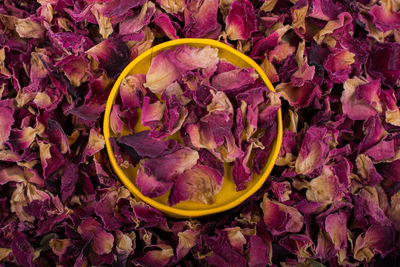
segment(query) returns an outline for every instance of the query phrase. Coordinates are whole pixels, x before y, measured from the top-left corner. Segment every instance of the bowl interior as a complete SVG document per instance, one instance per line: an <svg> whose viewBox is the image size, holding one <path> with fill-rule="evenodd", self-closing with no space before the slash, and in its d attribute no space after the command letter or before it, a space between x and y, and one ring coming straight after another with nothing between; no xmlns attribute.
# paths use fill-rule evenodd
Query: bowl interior
<svg viewBox="0 0 400 267"><path fill-rule="evenodd" d="M281 145L282 137L282 127L281 110L279 110L277 118L277 137L273 143L268 157L267 162L260 175L253 175L253 179L247 183L247 189L237 192L236 187L231 174L232 167L225 163L225 176L221 191L216 197L214 204L208 205L198 203L190 201L181 202L171 207L168 204L168 196L169 192L160 197L151 199L142 195L139 190L135 185L136 174L137 168L130 168L126 169L118 167L110 144L107 137L115 137L106 122L104 132L106 140L107 149L109 153L110 160L118 176L135 196L156 208L173 216L184 217L192 217L206 215L227 210L239 204L260 188L268 176L274 165ZM116 96L119 94L119 86L123 78L130 74L146 74L154 57L161 51L185 44L186 45L196 47L203 47L208 45L219 49L219 57L224 59L241 68L255 68L260 77L271 90L274 90L268 79L259 67L254 61L249 62L249 58L243 57L241 53L219 42L212 40L199 42L198 40L188 41L183 43L184 38L175 41L164 43L160 46L156 46L141 55L128 65L115 84L109 99L107 105L105 118L109 118L111 106L115 101ZM138 132L150 129L140 124L140 118L135 127L135 132ZM127 135L132 133L129 130L125 129L121 135ZM256 65L256 67L251 63L252 62ZM141 115L139 110L138 116Z"/></svg>

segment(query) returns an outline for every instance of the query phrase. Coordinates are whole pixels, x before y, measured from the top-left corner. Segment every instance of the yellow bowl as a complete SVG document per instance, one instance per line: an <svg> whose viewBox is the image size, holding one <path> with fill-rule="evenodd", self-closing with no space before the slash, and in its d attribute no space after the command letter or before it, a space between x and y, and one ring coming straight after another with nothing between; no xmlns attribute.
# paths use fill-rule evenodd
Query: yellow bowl
<svg viewBox="0 0 400 267"><path fill-rule="evenodd" d="M266 85L271 91L275 91L271 83L266 75L257 63L242 53L221 42L208 39L179 39L162 43L151 48L136 58L125 68L116 81L108 98L106 108L103 128L107 151L112 166L119 178L135 197L147 203L157 209L173 217L183 218L203 216L222 212L230 209L238 205L244 201L257 191L264 183L268 177L276 161L282 143L283 131L281 108L277 114L277 136L273 144L265 166L260 175L253 175L253 179L246 184L246 189L242 191L236 192L236 186L228 169L225 175L223 185L219 193L216 197L215 203L211 205L201 204L190 201L181 202L174 206L169 206L167 194L157 198L150 198L143 195L135 185L136 172L137 168L123 169L117 163L109 138L112 137L110 129L110 114L122 81L127 75L134 74L146 74L150 66L152 59L161 51L183 45L198 47L210 46L219 49L219 57L225 59L240 68L254 68ZM135 131L139 131L147 129L139 123L135 126ZM122 135L126 135L131 132L122 132Z"/></svg>

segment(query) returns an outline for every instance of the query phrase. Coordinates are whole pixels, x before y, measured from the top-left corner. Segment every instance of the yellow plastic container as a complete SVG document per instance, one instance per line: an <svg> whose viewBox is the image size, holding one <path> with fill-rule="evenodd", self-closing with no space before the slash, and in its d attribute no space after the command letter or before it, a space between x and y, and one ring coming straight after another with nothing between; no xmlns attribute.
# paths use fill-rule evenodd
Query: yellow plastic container
<svg viewBox="0 0 400 267"><path fill-rule="evenodd" d="M221 42L208 39L192 39L179 39L162 43L151 48L136 58L125 68L116 81L109 96L106 107L103 129L108 154L112 166L119 178L135 197L147 203L157 209L173 217L183 218L203 216L222 212L230 209L240 204L261 188L268 177L276 161L282 143L283 131L281 109L277 114L277 136L273 144L265 166L260 175L253 175L253 179L245 185L247 185L245 190L237 192L230 171L226 169L223 185L221 190L217 196L214 204L210 205L201 204L190 201L184 201L172 207L168 205L168 193L162 196L154 199L144 196L136 186L134 182L136 177L136 168L124 169L118 166L109 138L113 136L110 127L110 115L112 107L119 92L119 87L122 81L127 75L134 74L146 74L150 66L152 59L161 51L168 49L172 49L177 46L186 45L194 47L200 47L211 46L219 49L219 57L224 59L241 68L254 68L266 85L271 91L275 91L271 83L266 75L257 63L242 53ZM134 131L139 131L147 129L141 125L139 120ZM122 135L126 135L131 132L123 132Z"/></svg>

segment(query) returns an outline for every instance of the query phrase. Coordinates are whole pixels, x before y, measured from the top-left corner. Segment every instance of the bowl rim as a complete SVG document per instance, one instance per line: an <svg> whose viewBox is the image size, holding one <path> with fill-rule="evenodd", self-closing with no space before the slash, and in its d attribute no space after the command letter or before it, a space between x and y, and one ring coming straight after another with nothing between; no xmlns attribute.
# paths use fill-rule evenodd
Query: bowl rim
<svg viewBox="0 0 400 267"><path fill-rule="evenodd" d="M260 189L269 176L275 164L281 147L283 136L283 131L282 112L280 107L277 113L277 135L273 146L270 152L272 159L262 175L256 183L244 194L233 201L221 206L207 209L197 210L188 210L180 209L165 205L143 195L140 191L121 169L116 160L111 144L109 140L110 136L110 116L112 107L119 90L120 85L122 81L129 73L136 64L145 58L161 50L180 45L191 44L201 44L225 50L239 57L253 68L254 68L269 89L275 93L275 89L265 73L257 63L249 57L235 49L222 42L210 39L190 38L182 38L165 42L152 47L141 54L128 64L118 77L113 86L107 100L103 125L103 132L105 140L106 148L111 164L118 177L133 195L148 204L160 211L172 216L184 218L196 217L214 214L229 210L239 205Z"/></svg>

